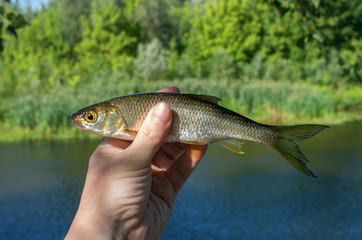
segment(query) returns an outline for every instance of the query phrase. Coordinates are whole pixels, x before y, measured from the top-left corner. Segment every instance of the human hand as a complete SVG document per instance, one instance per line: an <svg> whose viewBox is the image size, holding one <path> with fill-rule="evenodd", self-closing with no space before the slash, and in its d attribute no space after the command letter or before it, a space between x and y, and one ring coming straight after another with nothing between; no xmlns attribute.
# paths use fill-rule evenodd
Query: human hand
<svg viewBox="0 0 362 240"><path fill-rule="evenodd" d="M172 111L166 103L158 103L149 113L141 128L133 142L110 138L106 138L98 147L90 158L88 170L79 208L67 235L65 239L159 239L171 214L172 208L176 195L197 165L206 151L208 145L190 145L179 143L170 143L164 144L163 142L170 128L172 120ZM166 92L179 92L178 88L166 88L159 91Z"/></svg>

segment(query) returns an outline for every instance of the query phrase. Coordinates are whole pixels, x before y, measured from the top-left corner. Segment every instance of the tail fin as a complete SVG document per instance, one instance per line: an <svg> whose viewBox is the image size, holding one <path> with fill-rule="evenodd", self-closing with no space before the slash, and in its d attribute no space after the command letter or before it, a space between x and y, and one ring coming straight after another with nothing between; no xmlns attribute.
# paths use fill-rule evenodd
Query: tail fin
<svg viewBox="0 0 362 240"><path fill-rule="evenodd" d="M307 168L306 163L308 161L297 145L296 141L304 140L311 137L315 135L324 129L328 127L323 125L296 125L294 126L277 126L276 128L279 133L277 141L273 147L289 162L297 169L303 173L307 175L312 177L316 177L312 172L312 171Z"/></svg>

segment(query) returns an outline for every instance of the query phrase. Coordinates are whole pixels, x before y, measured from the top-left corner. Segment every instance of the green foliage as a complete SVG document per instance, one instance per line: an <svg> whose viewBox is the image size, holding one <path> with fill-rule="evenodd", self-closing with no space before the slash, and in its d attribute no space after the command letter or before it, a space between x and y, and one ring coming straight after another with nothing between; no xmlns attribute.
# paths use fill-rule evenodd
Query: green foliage
<svg viewBox="0 0 362 240"><path fill-rule="evenodd" d="M60 8L54 8L47 11L39 12L36 17L32 20L31 24L18 30L18 38L13 37L8 43L2 54L2 58L0 84L5 87L0 90L1 94L8 95L20 94L27 91L36 90L40 89L45 90L54 83L56 79L65 83L67 79L59 77L56 69L60 70L69 67L65 61L64 57L69 50L69 46L63 42L59 29L60 22L58 16Z"/></svg>
<svg viewBox="0 0 362 240"><path fill-rule="evenodd" d="M81 88L77 88L54 86L49 90L48 94L44 94L39 98L35 98L31 92L17 97L8 102L9 106L4 117L4 122L9 125L28 127L42 131L49 127L55 129L70 126L68 119L72 113L83 107L117 96L143 92L151 92L166 86L179 86L184 93L208 94L218 96L223 100L221 104L247 116L257 116L262 112L262 120L267 123L272 123L276 121L286 121L297 118L306 121L313 118L328 116L333 116L340 111L351 109L359 106L362 102L360 93L361 87L352 88L347 91L338 91L318 87L314 85L303 83L291 83L287 81L254 81L240 82L223 79L216 80L212 79L199 81L192 79L158 82L145 82L141 85L138 80L132 79L120 73L104 71L88 79L88 84ZM108 79L104 83L99 79Z"/></svg>
<svg viewBox="0 0 362 240"><path fill-rule="evenodd" d="M142 38L147 42L149 42L156 38L160 40L164 46L168 46L171 40L177 33L177 25L173 18L171 14L171 10L172 8L180 5L180 0L140 0L134 13L134 17L135 22L139 24L143 31Z"/></svg>
<svg viewBox="0 0 362 240"><path fill-rule="evenodd" d="M201 76L207 76L209 72L207 70L207 64L214 54L222 49L231 55L234 60L234 68L239 67L244 63L252 59L253 55L260 49L262 44L260 36L262 32L262 23L259 17L260 12L266 11L270 10L266 4L260 3L250 0L232 0L228 1L217 1L213 2L209 1L205 4L196 5L195 15L191 20L191 27L190 32L185 44L186 46L185 53L192 57L190 64L192 67L193 75L198 75L197 72L201 71Z"/></svg>
<svg viewBox="0 0 362 240"><path fill-rule="evenodd" d="M169 77L171 78L176 75L177 68L177 64L179 60L179 55L177 49L177 44L175 40L176 39L172 39L170 43L170 47L167 62L167 77Z"/></svg>
<svg viewBox="0 0 362 240"><path fill-rule="evenodd" d="M5 44L6 46L6 39L10 37L17 37L17 29L23 27L26 23L25 19L15 5L11 5L9 0L2 0L0 3L0 54L3 50Z"/></svg>
<svg viewBox="0 0 362 240"><path fill-rule="evenodd" d="M55 3L60 4L60 9L59 17L60 23L59 30L61 34L63 39L70 47L73 50L76 44L80 42L82 38L82 24L80 18L82 16L88 18L91 12L91 4L92 0L79 0L75 1L71 0L60 0Z"/></svg>
<svg viewBox="0 0 362 240"><path fill-rule="evenodd" d="M89 19L83 17L82 19L83 25L82 40L76 47L76 51L79 57L79 66L82 71L86 73L90 73L96 69L109 68L113 70L118 69L128 70L132 65L137 47L138 39L138 29L136 25L130 22L118 7L110 0L92 1L92 11Z"/></svg>
<svg viewBox="0 0 362 240"><path fill-rule="evenodd" d="M208 70L209 74L212 78L218 78L222 79L227 78L232 78L235 76L235 72L234 59L232 55L228 53L225 49L220 48L220 49L214 51L210 59L210 63L208 64L209 68Z"/></svg>
<svg viewBox="0 0 362 240"><path fill-rule="evenodd" d="M331 56L338 58L336 67L344 72L337 75L343 75L343 81L352 82L361 82L362 75L360 71L361 67L362 52L358 48L352 53L354 59L360 59L350 62L347 56L340 55L340 52L344 52L355 48L359 44L356 44L362 36L361 26L359 17L362 13L362 5L360 1L356 0L322 1L309 0L305 1L277 1L268 1L277 11L279 17L276 17L270 12L262 18L265 26L265 38L264 43L266 56L275 55L279 58L287 58L299 63L308 64L315 62L325 61L325 63L330 65ZM312 76L313 72L304 72L306 80ZM333 85L340 85L335 83L330 83Z"/></svg>
<svg viewBox="0 0 362 240"><path fill-rule="evenodd" d="M148 44L140 44L138 48L138 54L137 58L134 63L135 76L145 80L152 80L161 79L164 75L167 69L167 65L168 51L163 48L161 42L156 37Z"/></svg>
<svg viewBox="0 0 362 240"><path fill-rule="evenodd" d="M0 129L26 129L26 136L37 130L40 135L49 136L69 127L68 116L79 108L116 96L138 92L147 92L171 85L177 85L185 92L215 95L225 100L224 105L237 111L267 122L294 121L305 121L316 118L333 119L341 112L362 109L362 32L360 26L360 17L362 13L362 2L357 0L322 1L316 0L297 1L277 0L208 0L204 1L164 0L151 1L141 0L81 0L77 1L63 0L52 0L47 8L33 12L21 13L17 6L7 1L0 1ZM27 25L24 19L30 20Z"/></svg>
<svg viewBox="0 0 362 240"><path fill-rule="evenodd" d="M343 68L344 77L345 75L348 79L348 83L362 83L362 39L360 36L359 40L353 38L350 43L349 47L342 50L339 57L339 63Z"/></svg>

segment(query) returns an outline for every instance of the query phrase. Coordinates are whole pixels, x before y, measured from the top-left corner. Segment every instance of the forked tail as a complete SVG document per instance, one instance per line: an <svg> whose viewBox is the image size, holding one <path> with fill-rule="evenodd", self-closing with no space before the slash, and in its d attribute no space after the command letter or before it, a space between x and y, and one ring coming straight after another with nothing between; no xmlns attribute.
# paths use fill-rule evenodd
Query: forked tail
<svg viewBox="0 0 362 240"><path fill-rule="evenodd" d="M312 177L316 177L312 172L312 171L307 168L306 163L308 161L297 145L296 141L304 140L311 137L315 135L324 129L328 127L323 125L297 125L293 126L275 126L279 133L277 141L273 147L289 162L297 169L303 173L307 175Z"/></svg>

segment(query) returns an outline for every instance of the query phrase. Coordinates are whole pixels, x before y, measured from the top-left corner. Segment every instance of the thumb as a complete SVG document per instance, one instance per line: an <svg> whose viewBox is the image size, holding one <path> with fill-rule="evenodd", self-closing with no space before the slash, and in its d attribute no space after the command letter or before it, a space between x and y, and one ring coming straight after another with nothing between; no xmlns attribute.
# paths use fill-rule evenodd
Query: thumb
<svg viewBox="0 0 362 240"><path fill-rule="evenodd" d="M146 118L135 139L131 145L126 149L126 154L132 158L132 168L142 168L150 166L152 160L156 152L158 151L167 135L171 126L172 120L172 111L169 106L165 103L161 102L151 109Z"/></svg>

